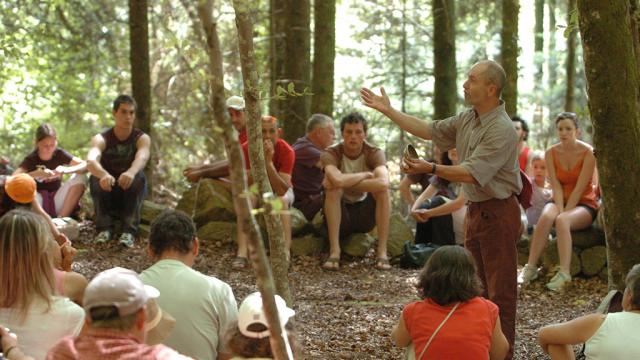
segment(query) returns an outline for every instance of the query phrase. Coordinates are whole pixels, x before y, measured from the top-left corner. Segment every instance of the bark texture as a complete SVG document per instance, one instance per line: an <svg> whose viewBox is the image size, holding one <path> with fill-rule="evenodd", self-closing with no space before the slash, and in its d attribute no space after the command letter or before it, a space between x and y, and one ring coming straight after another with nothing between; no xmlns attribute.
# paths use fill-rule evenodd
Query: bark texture
<svg viewBox="0 0 640 360"><path fill-rule="evenodd" d="M314 0L314 49L313 66L312 89L314 94L311 99L311 113L321 113L333 117L334 75L335 45L335 20L336 4L335 0Z"/></svg>
<svg viewBox="0 0 640 360"><path fill-rule="evenodd" d="M572 14L576 11L576 0L568 0L567 7L568 7L567 18L567 23L570 29L567 39L567 54L565 67L566 71L565 107L564 105L564 111L575 112L575 96L576 56L576 33L578 30L573 28L574 24L571 23Z"/></svg>
<svg viewBox="0 0 640 360"><path fill-rule="evenodd" d="M505 102L506 111L510 117L517 113L517 94L518 72L517 64L518 50L518 30L519 0L502 0L502 19L501 42L501 63L506 73L507 79L507 83L502 94L502 98Z"/></svg>
<svg viewBox="0 0 640 360"><path fill-rule="evenodd" d="M455 6L453 0L433 0L432 7L432 14L434 21L433 49L434 53L434 119L442 119L454 115L456 111L457 95L457 88L456 79L457 75L456 66L455 31Z"/></svg>

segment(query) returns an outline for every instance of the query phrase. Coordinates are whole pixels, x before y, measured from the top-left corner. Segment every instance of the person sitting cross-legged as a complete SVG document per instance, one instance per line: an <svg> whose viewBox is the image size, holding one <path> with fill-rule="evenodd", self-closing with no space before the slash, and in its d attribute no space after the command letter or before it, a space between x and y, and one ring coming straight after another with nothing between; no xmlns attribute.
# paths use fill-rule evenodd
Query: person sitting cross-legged
<svg viewBox="0 0 640 360"><path fill-rule="evenodd" d="M101 244L110 240L114 230L113 217L119 217L122 223L122 233L118 242L127 247L133 247L140 220L140 209L146 190L146 180L143 170L149 159L151 142L150 137L139 129L133 127L135 118L136 104L134 99L127 95L119 95L113 103L113 116L115 120L115 126L93 137L87 161L87 168L91 174L90 181L90 189L95 208L96 220L96 229L99 233L95 241Z"/></svg>
<svg viewBox="0 0 640 360"><path fill-rule="evenodd" d="M330 256L323 265L324 270L338 270L341 251L339 240L353 233L365 233L371 230L377 225L378 239L376 268L387 271L390 267L387 255L387 242L389 233L390 199L388 191L389 178L384 151L366 142L367 130L367 121L361 114L355 112L343 117L340 125L343 141L326 149L321 158L325 174L324 184L325 194L324 211L330 244Z"/></svg>
<svg viewBox="0 0 640 360"><path fill-rule="evenodd" d="M148 315L147 303L160 295L158 290L142 283L137 274L131 270L117 267L102 272L92 279L86 289L83 304L86 315L86 329L76 337L69 336L62 339L50 349L47 355L47 360L66 359L88 360L95 359L112 359L116 360L135 359L156 359L160 360L179 359L191 359L162 344L152 345L145 344L145 340L150 324L146 322Z"/></svg>
<svg viewBox="0 0 640 360"><path fill-rule="evenodd" d="M597 313L587 315L562 323L545 326L539 330L538 340L544 352L550 355L551 359L576 359L571 345L585 343L584 352L586 360L640 359L640 306L640 264L635 264L629 272L625 280L626 285L622 300L623 311L605 314Z"/></svg>
<svg viewBox="0 0 640 360"><path fill-rule="evenodd" d="M156 262L141 273L140 277L143 283L157 288L162 295L157 300L161 308L169 313L176 321L174 329L163 343L181 353L197 359L225 359L222 337L228 326L237 319L237 306L231 287L224 282L212 276L205 275L192 268L198 254L199 246L195 225L189 216L182 211L168 210L160 214L153 222L150 231L148 252Z"/></svg>

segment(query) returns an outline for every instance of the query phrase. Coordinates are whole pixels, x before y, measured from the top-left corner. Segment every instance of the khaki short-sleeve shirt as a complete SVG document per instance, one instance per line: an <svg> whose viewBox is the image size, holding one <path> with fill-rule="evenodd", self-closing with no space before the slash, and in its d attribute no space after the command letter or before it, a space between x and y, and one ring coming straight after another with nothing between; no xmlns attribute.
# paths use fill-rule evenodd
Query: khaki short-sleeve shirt
<svg viewBox="0 0 640 360"><path fill-rule="evenodd" d="M437 120L427 124L435 144L443 151L456 148L460 159L460 165L470 172L478 184L470 183L462 183L465 198L472 202L482 202L493 198L500 199L505 199L515 194L519 194L522 188L518 163L517 136L511 121L505 110L502 100L500 105L484 115L477 117L475 110L471 109L449 118L442 120Z"/></svg>

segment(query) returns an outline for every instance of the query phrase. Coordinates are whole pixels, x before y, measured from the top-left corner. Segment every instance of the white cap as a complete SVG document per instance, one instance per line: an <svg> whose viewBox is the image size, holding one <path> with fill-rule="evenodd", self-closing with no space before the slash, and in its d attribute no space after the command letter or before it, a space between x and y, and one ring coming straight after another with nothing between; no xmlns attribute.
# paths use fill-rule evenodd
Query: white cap
<svg viewBox="0 0 640 360"><path fill-rule="evenodd" d="M263 309L261 294L258 292L254 292L246 297L240 306L238 314L238 326L241 333L247 337L260 339L269 336L268 324ZM278 316L282 327L287 323L289 319L295 315L295 311L287 306L286 303L279 295L275 295L275 300L278 312ZM251 331L246 328L255 323L259 323L267 327L267 330L260 332Z"/></svg>
<svg viewBox="0 0 640 360"><path fill-rule="evenodd" d="M226 107L228 108L232 108L236 110L244 110L245 108L245 101L242 97L238 96L232 96L226 100Z"/></svg>
<svg viewBox="0 0 640 360"><path fill-rule="evenodd" d="M83 307L87 312L96 307L107 306L116 306L120 317L136 313L140 309L146 304L148 300L157 298L160 294L156 288L148 285L144 285L137 275L134 271L117 267L99 273L94 279L92 279L85 289L83 301Z"/></svg>

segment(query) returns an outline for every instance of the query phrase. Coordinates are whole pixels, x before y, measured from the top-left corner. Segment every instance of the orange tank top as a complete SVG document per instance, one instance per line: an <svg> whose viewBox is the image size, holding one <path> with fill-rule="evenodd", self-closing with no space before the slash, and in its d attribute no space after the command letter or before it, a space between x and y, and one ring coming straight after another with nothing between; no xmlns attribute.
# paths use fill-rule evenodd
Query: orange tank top
<svg viewBox="0 0 640 360"><path fill-rule="evenodd" d="M584 151L580 160L569 171L565 170L558 160L555 147L552 148L555 171L557 180L560 182L563 190L563 197L565 204L575 188L579 176L588 150ZM578 202L578 204L586 205L594 209L598 209L598 204L593 182L593 178L590 178Z"/></svg>

